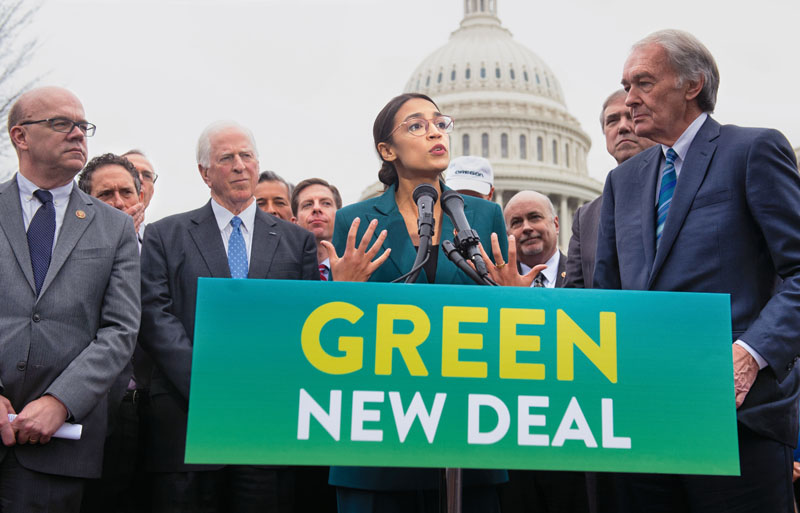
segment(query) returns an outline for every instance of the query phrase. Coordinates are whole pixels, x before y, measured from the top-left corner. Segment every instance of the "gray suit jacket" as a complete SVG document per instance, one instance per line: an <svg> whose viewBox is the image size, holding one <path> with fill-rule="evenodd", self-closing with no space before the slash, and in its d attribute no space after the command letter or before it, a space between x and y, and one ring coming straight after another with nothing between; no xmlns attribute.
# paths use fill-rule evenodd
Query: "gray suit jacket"
<svg viewBox="0 0 800 513"><path fill-rule="evenodd" d="M151 382L150 400L151 416L148 429L151 433L146 465L153 471L178 472L203 468L184 465L185 443L198 277L231 278L227 257L210 201L202 208L169 217L148 225L142 249L142 325L139 342L157 364ZM312 234L296 225L281 220L257 209L255 221L248 278L319 280L316 253L316 244Z"/></svg>
<svg viewBox="0 0 800 513"><path fill-rule="evenodd" d="M566 272L567 273L565 287L570 288L592 288L600 215L602 204L602 195L594 200L578 208L575 214L572 226L573 233L569 243Z"/></svg>
<svg viewBox="0 0 800 513"><path fill-rule="evenodd" d="M22 466L39 472L76 477L99 477L107 422L106 410L108 390L131 356L139 327L140 307L138 246L131 217L82 192L74 186L45 281L37 299L16 177L0 185L0 288L4 296L0 313L0 393L9 399L17 413L30 402L46 394L54 396L66 405L73 421L83 424L83 436L78 442L55 439L43 446L16 446L12 449L0 445L0 461L12 450Z"/></svg>

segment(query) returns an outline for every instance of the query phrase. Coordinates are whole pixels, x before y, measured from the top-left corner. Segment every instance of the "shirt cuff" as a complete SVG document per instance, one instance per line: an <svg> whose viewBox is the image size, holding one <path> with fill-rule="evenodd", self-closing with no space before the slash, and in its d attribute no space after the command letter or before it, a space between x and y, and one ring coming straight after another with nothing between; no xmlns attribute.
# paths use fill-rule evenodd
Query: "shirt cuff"
<svg viewBox="0 0 800 513"><path fill-rule="evenodd" d="M739 339L733 342L743 348L755 359L758 364L760 370L766 367L768 363L761 355L745 342Z"/></svg>

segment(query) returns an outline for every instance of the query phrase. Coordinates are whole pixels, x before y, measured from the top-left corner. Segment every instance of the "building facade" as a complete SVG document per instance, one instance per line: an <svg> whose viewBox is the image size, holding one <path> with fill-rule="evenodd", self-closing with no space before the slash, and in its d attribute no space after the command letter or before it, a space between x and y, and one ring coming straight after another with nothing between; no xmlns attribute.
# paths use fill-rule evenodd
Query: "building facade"
<svg viewBox="0 0 800 513"><path fill-rule="evenodd" d="M414 71L404 88L405 92L421 92L434 99L442 111L455 119L455 128L451 136L451 156L476 155L489 159L495 172L495 200L502 205L519 190L535 190L550 196L560 220L559 246L565 251L571 234L572 218L576 208L602 194L602 183L588 176L587 155L592 141L567 109L559 81L542 59L529 49L516 42L497 16L497 0L464 0L464 16L458 29L452 33L447 44L430 54ZM382 191L382 184L374 184L365 190L362 197L370 197Z"/></svg>

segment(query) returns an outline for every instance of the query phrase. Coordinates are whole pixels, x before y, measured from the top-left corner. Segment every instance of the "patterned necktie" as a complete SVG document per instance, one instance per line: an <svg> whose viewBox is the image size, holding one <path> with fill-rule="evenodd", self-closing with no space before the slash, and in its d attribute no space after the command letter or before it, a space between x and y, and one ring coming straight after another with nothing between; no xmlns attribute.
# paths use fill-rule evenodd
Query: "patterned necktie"
<svg viewBox="0 0 800 513"><path fill-rule="evenodd" d="M545 278L544 274L540 272L534 279L533 284L534 288L544 288L545 286L544 282Z"/></svg>
<svg viewBox="0 0 800 513"><path fill-rule="evenodd" d="M678 156L672 148L668 148L666 155L666 164L662 175L661 184L658 201L656 228L656 248L658 248L668 212L677 182L677 176L674 163Z"/></svg>
<svg viewBox="0 0 800 513"><path fill-rule="evenodd" d="M56 225L55 209L51 192L39 189L35 191L34 195L42 204L33 217L29 225L27 236L37 296L41 290L44 281L50 264Z"/></svg>
<svg viewBox="0 0 800 513"><path fill-rule="evenodd" d="M246 278L248 273L248 262L245 242L240 228L243 221L238 216L234 216L230 222L233 228L228 243L228 258L230 271L232 278L239 279Z"/></svg>
<svg viewBox="0 0 800 513"><path fill-rule="evenodd" d="M327 274L327 266L323 264L319 264L318 269L319 267L320 279L322 281L328 281Z"/></svg>

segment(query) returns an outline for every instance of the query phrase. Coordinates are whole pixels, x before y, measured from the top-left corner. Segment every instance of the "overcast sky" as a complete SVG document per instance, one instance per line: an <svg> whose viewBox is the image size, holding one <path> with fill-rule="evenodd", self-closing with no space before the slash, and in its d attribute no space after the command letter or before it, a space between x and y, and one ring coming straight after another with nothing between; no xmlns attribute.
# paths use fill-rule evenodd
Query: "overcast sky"
<svg viewBox="0 0 800 513"><path fill-rule="evenodd" d="M194 153L197 136L209 122L232 118L253 129L260 153L261 169L272 169L293 182L316 175L340 186L346 204L357 200L362 190L377 179L378 161L372 146L371 129L375 115L392 96L399 94L418 63L444 43L463 17L463 0L190 1L52 0L45 2L28 30L39 38L40 48L25 73L26 77L44 76L41 83L68 86L83 101L88 119L99 127L89 144L90 156L141 147L151 158L160 176L147 221L201 206L208 198L208 191L197 173ZM539 55L560 80L568 108L593 140L588 162L590 175L602 181L614 162L605 151L598 118L603 99L619 85L622 66L632 43L658 28L680 28L694 33L715 54L722 78L715 118L722 122L781 129L795 148L800 142L800 0L672 0L656 10L657 3L614 0L498 0L498 15L517 40Z"/></svg>

